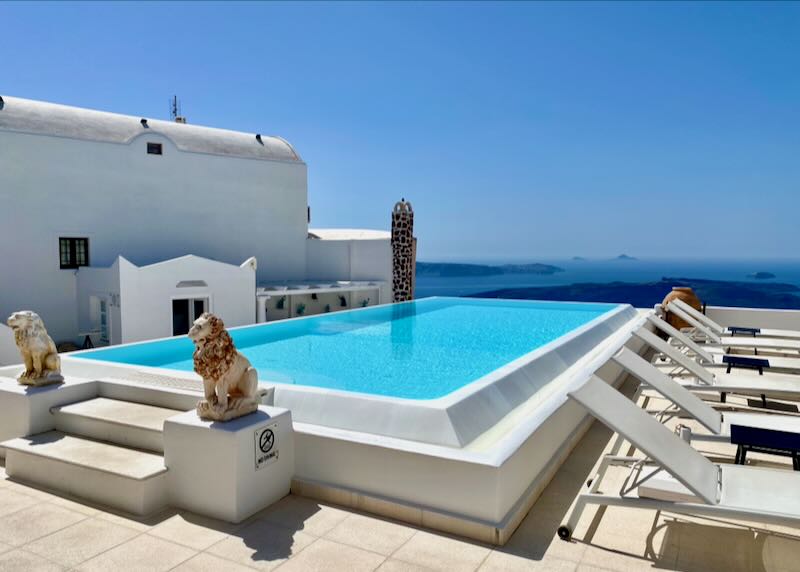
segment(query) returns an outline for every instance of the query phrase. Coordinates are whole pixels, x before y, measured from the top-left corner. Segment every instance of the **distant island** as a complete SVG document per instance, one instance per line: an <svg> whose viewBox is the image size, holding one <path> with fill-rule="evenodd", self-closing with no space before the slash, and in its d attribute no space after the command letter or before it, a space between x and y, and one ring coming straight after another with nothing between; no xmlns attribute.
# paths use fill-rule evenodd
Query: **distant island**
<svg viewBox="0 0 800 572"><path fill-rule="evenodd" d="M675 285L692 287L702 301L710 305L762 308L800 309L800 288L791 284L773 283L732 282L687 278L664 277L660 281L645 283L614 282L610 283L581 283L562 286L541 287L510 288L469 295L478 298L500 298L542 300L560 300L594 302L627 303L639 308L651 308L662 301Z"/></svg>
<svg viewBox="0 0 800 572"><path fill-rule="evenodd" d="M522 264L489 265L473 264L450 263L416 262L416 272L418 276L460 277L469 276L487 276L507 274L528 274L551 275L565 270L559 267L540 263Z"/></svg>
<svg viewBox="0 0 800 572"><path fill-rule="evenodd" d="M621 254L615 258L615 260L628 261L634 261L638 260L637 258L623 254Z"/></svg>
<svg viewBox="0 0 800 572"><path fill-rule="evenodd" d="M776 278L775 274L768 272L756 272L747 275L747 277L752 279L763 280Z"/></svg>
<svg viewBox="0 0 800 572"><path fill-rule="evenodd" d="M579 256L573 256L572 259L574 261L585 261L586 259L586 258Z"/></svg>

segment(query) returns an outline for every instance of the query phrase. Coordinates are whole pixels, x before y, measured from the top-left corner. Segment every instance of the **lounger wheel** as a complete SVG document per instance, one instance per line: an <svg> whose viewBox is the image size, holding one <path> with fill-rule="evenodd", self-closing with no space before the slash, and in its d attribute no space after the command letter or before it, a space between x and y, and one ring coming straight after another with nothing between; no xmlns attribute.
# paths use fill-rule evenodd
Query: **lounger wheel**
<svg viewBox="0 0 800 572"><path fill-rule="evenodd" d="M557 532L559 537L560 538L565 541L569 541L571 539L572 531L569 527L565 525L560 525Z"/></svg>
<svg viewBox="0 0 800 572"><path fill-rule="evenodd" d="M589 478L586 483L587 488L588 487L592 487L591 486L593 482L593 478Z"/></svg>

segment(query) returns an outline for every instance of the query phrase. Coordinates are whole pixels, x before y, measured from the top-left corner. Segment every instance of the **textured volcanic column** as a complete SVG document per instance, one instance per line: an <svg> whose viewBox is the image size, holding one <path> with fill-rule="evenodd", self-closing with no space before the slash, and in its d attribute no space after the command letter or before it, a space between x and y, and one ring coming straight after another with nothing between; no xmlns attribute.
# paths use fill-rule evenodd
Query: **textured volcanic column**
<svg viewBox="0 0 800 572"><path fill-rule="evenodd" d="M411 204L403 199L395 204L392 214L392 229L391 239L393 263L393 302L399 302L413 299L414 295L416 248L416 240L413 235L413 220L414 216Z"/></svg>

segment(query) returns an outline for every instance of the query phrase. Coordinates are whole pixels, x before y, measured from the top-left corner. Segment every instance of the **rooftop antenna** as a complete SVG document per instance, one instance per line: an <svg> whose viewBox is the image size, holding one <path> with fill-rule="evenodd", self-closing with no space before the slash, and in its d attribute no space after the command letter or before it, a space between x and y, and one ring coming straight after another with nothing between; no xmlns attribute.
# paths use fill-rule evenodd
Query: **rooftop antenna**
<svg viewBox="0 0 800 572"><path fill-rule="evenodd" d="M170 111L171 121L175 121L180 114L179 108L179 104L178 99L176 94L170 101Z"/></svg>
<svg viewBox="0 0 800 572"><path fill-rule="evenodd" d="M181 108L180 101L175 94L170 101L170 114L172 122L181 123L186 123L186 119L181 113Z"/></svg>

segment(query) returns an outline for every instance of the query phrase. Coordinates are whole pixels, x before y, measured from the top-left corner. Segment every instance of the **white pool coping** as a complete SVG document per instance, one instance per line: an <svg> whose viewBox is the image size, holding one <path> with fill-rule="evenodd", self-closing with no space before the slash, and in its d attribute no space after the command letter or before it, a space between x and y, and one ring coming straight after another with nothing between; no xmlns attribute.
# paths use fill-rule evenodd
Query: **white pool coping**
<svg viewBox="0 0 800 572"><path fill-rule="evenodd" d="M589 322L470 383L442 397L424 400L366 394L335 389L262 381L274 388L273 404L291 409L295 422L453 448L463 448L493 427L502 419L537 393L543 391L549 383L638 315L631 305L619 305ZM113 370L128 370L179 379L197 380L199 389L200 377L193 373L158 367L149 367L77 357L84 351L64 356L65 371L79 375L108 374ZM504 304L537 302L504 300ZM234 330L264 326L260 324L230 329ZM311 319L315 316L303 316L293 320ZM157 340L124 345L132 346ZM370 310L358 308L348 312Z"/></svg>
<svg viewBox="0 0 800 572"><path fill-rule="evenodd" d="M535 394L512 410L485 433L465 447L457 447L317 424L318 423L294 421L296 430L310 434L368 445L387 447L403 452L427 455L458 461L481 464L490 467L499 467L513 455L530 435L560 407L568 401L568 393L582 385L588 378L606 365L611 357L632 338L630 334L646 322L646 314L636 314L626 325L607 338L547 385L547 394ZM485 443L480 442L485 436Z"/></svg>

